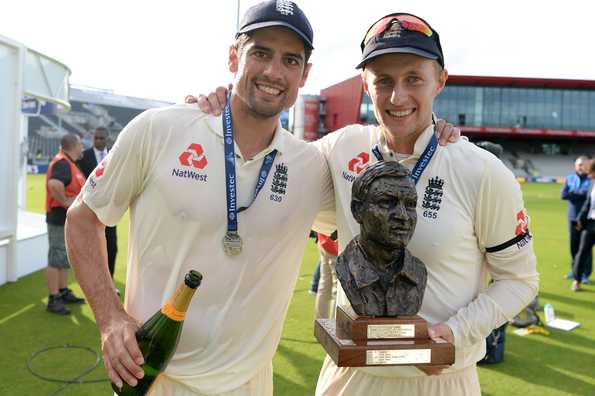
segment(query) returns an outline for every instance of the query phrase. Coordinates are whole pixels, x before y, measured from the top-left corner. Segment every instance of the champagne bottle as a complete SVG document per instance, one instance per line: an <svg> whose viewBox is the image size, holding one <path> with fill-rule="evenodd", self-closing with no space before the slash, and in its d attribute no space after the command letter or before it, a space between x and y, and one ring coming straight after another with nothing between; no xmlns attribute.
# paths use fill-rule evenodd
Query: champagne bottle
<svg viewBox="0 0 595 396"><path fill-rule="evenodd" d="M146 394L156 378L165 368L174 354L180 336L185 315L191 300L202 279L202 273L192 270L186 274L184 281L179 287L171 300L167 301L164 306L142 325L136 333L136 338L144 359L142 367L144 371L144 377L140 379L134 388L125 382L120 390L112 382L112 388L119 396L141 396Z"/></svg>

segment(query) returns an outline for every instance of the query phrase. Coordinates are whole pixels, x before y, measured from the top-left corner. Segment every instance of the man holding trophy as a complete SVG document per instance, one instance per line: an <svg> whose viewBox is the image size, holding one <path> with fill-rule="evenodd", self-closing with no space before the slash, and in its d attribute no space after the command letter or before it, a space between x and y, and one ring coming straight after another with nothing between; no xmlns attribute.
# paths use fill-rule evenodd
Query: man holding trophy
<svg viewBox="0 0 595 396"><path fill-rule="evenodd" d="M364 152L377 161L397 161L410 170L417 194L417 225L407 249L426 266L427 282L419 315L429 324L427 334L436 345L454 344L454 363L442 371L443 365L394 365L389 358L377 367L340 367L327 355L317 385L316 395L481 395L475 363L485 355L485 337L495 328L509 320L533 299L538 290L538 276L532 240L520 188L513 175L495 156L462 139L444 147L436 143L432 110L434 100L444 87L448 76L438 33L419 17L404 13L393 13L382 18L371 26L361 44L362 59L357 68L361 69L364 88L372 100L379 125L352 125L330 134L315 143L326 157L334 180L339 241L340 249L349 249L351 240L361 233L360 239L364 238L367 227L364 215L358 214L357 202L352 216L352 189L353 177L344 177L349 161ZM342 281L337 294L337 307L350 307L353 294ZM401 282L402 276L388 279L386 290L391 290L390 280ZM403 235L407 231L397 228L392 232ZM382 232L383 227L375 226L376 232ZM339 280L343 276L338 263Z"/></svg>
<svg viewBox="0 0 595 396"><path fill-rule="evenodd" d="M477 396L481 394L476 364L485 354L485 339L492 330L512 318L536 296L538 288L538 276L531 234L520 188L513 175L495 156L462 139L446 146L439 145L435 133L433 102L445 86L448 76L438 33L423 19L408 13L392 13L378 20L369 28L361 44L362 58L357 68L361 69L364 89L371 98L379 125L351 125L328 135L314 143L323 154L330 168L335 191L336 222L331 225L321 219L313 227L321 232L337 229L341 254L337 266L340 283L337 294L337 325L323 328L325 348L347 333L359 337L361 316L406 317L416 323L412 338L429 337L430 353L417 354L413 363L399 362L384 350L379 351L383 358L366 360L342 364L327 355L316 388L316 396L354 395L438 395ZM372 163L397 162L409 170L417 198L393 177L372 177L363 201L358 196L360 189L354 181L365 168L353 171L348 168L349 161L368 155ZM198 101L202 111L219 112L224 101L222 89ZM389 216L383 223L381 214L394 200L403 200L398 211L403 218L393 226ZM380 168L384 165L372 165L369 170ZM411 333L409 326L404 333Z"/></svg>
<svg viewBox="0 0 595 396"><path fill-rule="evenodd" d="M427 271L423 262L411 254L407 246L414 232L417 219L417 196L410 172L402 165L395 161L380 161L366 167L355 179L352 188L351 210L354 218L360 225L360 234L354 237L337 259L337 276L350 305L342 304L337 307L336 320L317 319L315 325L315 335L335 364L340 367L352 367L394 365L414 365L433 372L452 364L454 360L454 347L446 340L433 340L429 338L427 322L417 314L421 307L427 281Z"/></svg>

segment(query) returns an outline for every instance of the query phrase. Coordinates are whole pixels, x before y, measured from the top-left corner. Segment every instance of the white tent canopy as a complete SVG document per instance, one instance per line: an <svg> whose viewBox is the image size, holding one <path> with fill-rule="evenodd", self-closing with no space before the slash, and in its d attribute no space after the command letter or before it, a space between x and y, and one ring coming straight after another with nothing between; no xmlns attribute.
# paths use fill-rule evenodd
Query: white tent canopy
<svg viewBox="0 0 595 396"><path fill-rule="evenodd" d="M21 112L21 103L24 96L32 97L44 101L54 103L67 110L69 109L69 83L70 69L62 63L50 57L28 48L24 45L8 38L0 36L0 285L8 281L15 281L22 276L45 266L45 257L47 246L45 232L35 232L35 225L40 221L35 216L24 212L24 197L26 173L27 131L26 121Z"/></svg>
<svg viewBox="0 0 595 396"><path fill-rule="evenodd" d="M24 71L24 81L23 91L26 96L30 96L60 105L66 109L70 109L69 96L69 77L71 73L70 69L60 62L33 50L27 49L25 58Z"/></svg>

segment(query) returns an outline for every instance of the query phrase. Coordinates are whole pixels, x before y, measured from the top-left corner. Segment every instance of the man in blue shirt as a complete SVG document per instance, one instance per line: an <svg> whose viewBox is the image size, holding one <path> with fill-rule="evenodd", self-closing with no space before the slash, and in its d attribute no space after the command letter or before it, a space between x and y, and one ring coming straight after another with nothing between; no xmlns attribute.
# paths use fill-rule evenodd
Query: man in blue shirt
<svg viewBox="0 0 595 396"><path fill-rule="evenodd" d="M567 214L569 226L570 240L571 264L571 270L567 277L569 279L573 279L572 264L579 249L580 233L576 228L577 222L577 216L587 198L589 189L591 182L587 171L589 160L588 156L582 155L577 158L575 162L575 173L569 175L566 179L563 187L561 191L561 198L568 201L568 209ZM592 271L592 258L590 253L585 270L581 277L583 283L588 283L588 279Z"/></svg>

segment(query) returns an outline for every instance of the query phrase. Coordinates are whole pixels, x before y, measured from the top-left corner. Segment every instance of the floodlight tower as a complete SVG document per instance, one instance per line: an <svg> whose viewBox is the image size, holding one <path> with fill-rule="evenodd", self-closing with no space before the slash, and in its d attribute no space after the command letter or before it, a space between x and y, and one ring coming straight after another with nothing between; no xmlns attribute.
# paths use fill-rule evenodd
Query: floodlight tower
<svg viewBox="0 0 595 396"><path fill-rule="evenodd" d="M45 266L46 251L40 252L31 244L34 239L27 224L21 225L21 220L28 217L24 211L27 143L27 122L22 113L22 101L24 97L33 98L39 101L53 103L67 110L71 108L68 99L70 69L59 61L32 50L20 43L0 35L0 285L8 281L16 281L18 277Z"/></svg>

